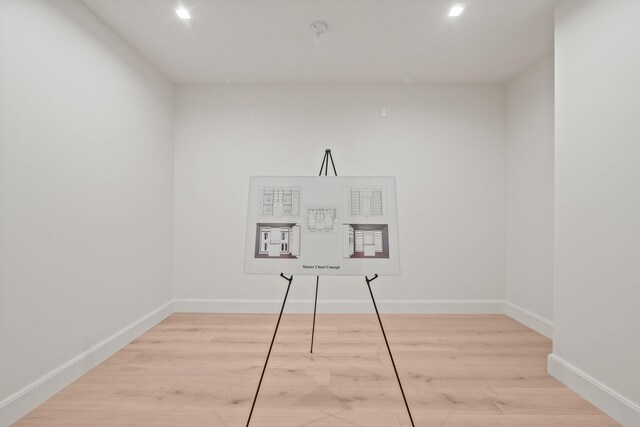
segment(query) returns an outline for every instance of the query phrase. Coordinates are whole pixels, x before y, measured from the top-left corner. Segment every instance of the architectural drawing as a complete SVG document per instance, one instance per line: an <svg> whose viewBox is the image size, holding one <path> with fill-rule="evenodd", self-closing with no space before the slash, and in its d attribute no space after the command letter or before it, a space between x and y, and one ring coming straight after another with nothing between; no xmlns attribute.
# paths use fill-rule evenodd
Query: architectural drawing
<svg viewBox="0 0 640 427"><path fill-rule="evenodd" d="M358 219L375 218L385 218L387 209L385 189L381 187L344 187L343 201L345 217Z"/></svg>
<svg viewBox="0 0 640 427"><path fill-rule="evenodd" d="M343 258L389 258L389 249L388 224L342 224L343 246Z"/></svg>
<svg viewBox="0 0 640 427"><path fill-rule="evenodd" d="M293 223L258 223L256 227L255 249L254 258L267 258L271 259L282 258L297 258L300 254L300 240L301 236L300 229L300 225Z"/></svg>
<svg viewBox="0 0 640 427"><path fill-rule="evenodd" d="M334 206L330 207L306 207L306 231L314 233L319 232L325 233L330 232L337 232L339 223L338 214L338 207Z"/></svg>
<svg viewBox="0 0 640 427"><path fill-rule="evenodd" d="M300 187L283 187L274 186L270 187L261 187L260 196L258 203L258 217L269 218L299 218L300 214Z"/></svg>
<svg viewBox="0 0 640 427"><path fill-rule="evenodd" d="M375 274L386 275L399 275L399 260L395 178L383 177L253 176L250 180L247 218L244 271L248 274L351 275Z"/></svg>

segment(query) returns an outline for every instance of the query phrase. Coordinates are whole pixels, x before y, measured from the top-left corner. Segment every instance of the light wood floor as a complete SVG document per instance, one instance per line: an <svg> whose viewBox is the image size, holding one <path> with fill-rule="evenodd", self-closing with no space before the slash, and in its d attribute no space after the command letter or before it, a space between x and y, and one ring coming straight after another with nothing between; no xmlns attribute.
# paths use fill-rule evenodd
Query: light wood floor
<svg viewBox="0 0 640 427"><path fill-rule="evenodd" d="M244 426L247 418L276 320L276 315L174 314L19 421L17 426ZM551 352L551 341L503 315L384 315L383 320L416 426L587 426L600 427L619 425L546 373L546 355ZM284 315L253 417L252 426L410 426L381 333L374 315L318 315L314 353L309 355L311 315Z"/></svg>

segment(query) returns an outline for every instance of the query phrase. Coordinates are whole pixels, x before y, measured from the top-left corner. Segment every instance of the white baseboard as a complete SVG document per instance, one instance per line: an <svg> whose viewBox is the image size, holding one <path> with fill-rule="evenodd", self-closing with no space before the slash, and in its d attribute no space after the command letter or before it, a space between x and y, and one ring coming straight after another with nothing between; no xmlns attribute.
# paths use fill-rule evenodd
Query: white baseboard
<svg viewBox="0 0 640 427"><path fill-rule="evenodd" d="M534 313L508 301L505 301L504 306L504 313L510 317L552 340L553 327L553 323L550 321Z"/></svg>
<svg viewBox="0 0 640 427"><path fill-rule="evenodd" d="M0 402L0 426L7 426L13 423L112 355L167 317L172 314L172 301L170 301L84 352L6 399Z"/></svg>
<svg viewBox="0 0 640 427"><path fill-rule="evenodd" d="M554 377L611 417L624 426L640 426L640 407L571 364L552 353L548 357L548 372Z"/></svg>
<svg viewBox="0 0 640 427"><path fill-rule="evenodd" d="M376 300L380 313L391 314L504 314L504 301L497 300ZM282 305L282 300L243 300L207 299L176 299L173 306L174 312L201 313L278 313ZM371 300L318 300L317 313L340 314L360 314L375 313ZM308 314L313 312L313 300L288 300L285 309L285 313L304 313Z"/></svg>

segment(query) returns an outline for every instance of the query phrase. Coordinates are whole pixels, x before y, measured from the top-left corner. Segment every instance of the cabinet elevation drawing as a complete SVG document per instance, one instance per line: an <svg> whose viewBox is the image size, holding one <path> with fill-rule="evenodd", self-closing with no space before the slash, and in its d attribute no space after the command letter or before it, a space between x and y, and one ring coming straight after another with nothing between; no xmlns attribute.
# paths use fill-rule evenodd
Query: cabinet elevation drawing
<svg viewBox="0 0 640 427"><path fill-rule="evenodd" d="M343 190L343 203L345 207L345 218L361 219L374 218L379 218L381 219L386 217L386 196L384 188L380 187L345 187Z"/></svg>
<svg viewBox="0 0 640 427"><path fill-rule="evenodd" d="M300 187L287 187L274 186L270 187L261 187L261 199L258 208L259 212L258 216L262 217L283 218L298 218L300 214Z"/></svg>

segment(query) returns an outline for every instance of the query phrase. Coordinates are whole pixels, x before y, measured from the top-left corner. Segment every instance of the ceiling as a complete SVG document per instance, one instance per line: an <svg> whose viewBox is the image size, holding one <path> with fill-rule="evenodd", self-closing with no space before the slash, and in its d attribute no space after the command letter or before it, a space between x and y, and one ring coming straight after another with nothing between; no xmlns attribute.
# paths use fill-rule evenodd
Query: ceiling
<svg viewBox="0 0 640 427"><path fill-rule="evenodd" d="M364 0L82 0L90 9L143 56L176 83L299 82L386 82L504 82L553 48L553 0ZM326 21L328 29L317 45L310 27L315 20ZM178 5L186 6L193 18L189 21L181 21L174 12ZM451 5L463 3L467 7L459 18L447 17Z"/></svg>

